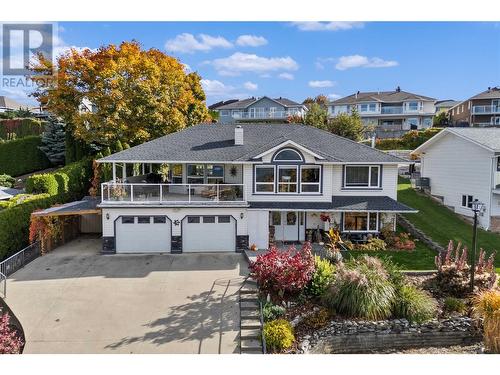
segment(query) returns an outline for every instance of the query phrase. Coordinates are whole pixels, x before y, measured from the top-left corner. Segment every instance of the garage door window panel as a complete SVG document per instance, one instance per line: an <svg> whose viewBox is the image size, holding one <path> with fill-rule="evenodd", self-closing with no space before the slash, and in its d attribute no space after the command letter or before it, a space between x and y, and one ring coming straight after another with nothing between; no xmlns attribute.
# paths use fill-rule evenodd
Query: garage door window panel
<svg viewBox="0 0 500 375"><path fill-rule="evenodd" d="M166 223L166 217L164 216L154 216L153 218L153 222L156 224L162 224Z"/></svg>
<svg viewBox="0 0 500 375"><path fill-rule="evenodd" d="M203 223L215 223L215 216L206 216L204 217L203 218Z"/></svg>
<svg viewBox="0 0 500 375"><path fill-rule="evenodd" d="M135 220L135 217L133 216L123 216L121 221L122 221L123 224L134 224Z"/></svg>
<svg viewBox="0 0 500 375"><path fill-rule="evenodd" d="M218 222L221 223L230 223L230 221L231 217L229 216L219 216L218 218Z"/></svg>
<svg viewBox="0 0 500 375"><path fill-rule="evenodd" d="M188 219L188 223L191 224L196 224L200 223L200 217L198 216L189 216Z"/></svg>

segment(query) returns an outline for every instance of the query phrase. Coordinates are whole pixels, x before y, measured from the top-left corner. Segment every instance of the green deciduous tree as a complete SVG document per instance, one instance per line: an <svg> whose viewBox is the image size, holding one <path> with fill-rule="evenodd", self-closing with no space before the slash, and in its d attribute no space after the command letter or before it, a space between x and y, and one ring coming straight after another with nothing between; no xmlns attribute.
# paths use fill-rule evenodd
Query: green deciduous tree
<svg viewBox="0 0 500 375"><path fill-rule="evenodd" d="M363 139L365 133L370 130L364 126L358 113L354 108L351 114L342 113L336 116L329 120L327 124L326 129L332 133L355 141L359 141Z"/></svg>
<svg viewBox="0 0 500 375"><path fill-rule="evenodd" d="M308 125L323 129L326 127L328 120L328 114L327 110L317 103L312 103L309 108L305 116L304 121L305 124Z"/></svg>

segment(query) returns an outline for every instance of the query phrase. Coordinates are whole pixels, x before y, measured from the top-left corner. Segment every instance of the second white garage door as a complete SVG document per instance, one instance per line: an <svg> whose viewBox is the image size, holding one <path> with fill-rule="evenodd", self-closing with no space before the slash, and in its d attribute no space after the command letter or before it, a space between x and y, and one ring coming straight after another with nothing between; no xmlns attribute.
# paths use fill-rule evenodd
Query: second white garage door
<svg viewBox="0 0 500 375"><path fill-rule="evenodd" d="M169 219L165 216L122 216L117 219L116 224L116 253L147 253L170 252L171 246L171 224Z"/></svg>
<svg viewBox="0 0 500 375"><path fill-rule="evenodd" d="M236 224L235 219L231 216L222 215L218 216L188 216L183 219L182 226L183 252L234 252L236 247Z"/></svg>

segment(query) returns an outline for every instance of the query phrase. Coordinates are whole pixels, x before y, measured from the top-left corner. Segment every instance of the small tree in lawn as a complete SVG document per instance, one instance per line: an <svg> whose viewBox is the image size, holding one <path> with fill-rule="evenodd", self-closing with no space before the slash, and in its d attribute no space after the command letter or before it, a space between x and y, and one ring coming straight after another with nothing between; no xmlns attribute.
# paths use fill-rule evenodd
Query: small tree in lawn
<svg viewBox="0 0 500 375"><path fill-rule="evenodd" d="M332 133L355 141L359 141L363 139L364 135L369 129L364 126L358 113L354 108L349 116L349 114L342 113L329 120L327 124L326 129Z"/></svg>
<svg viewBox="0 0 500 375"><path fill-rule="evenodd" d="M64 164L65 158L65 125L61 122L54 118L51 118L47 123L44 133L42 134L42 138L41 142L42 144L39 148L47 157L53 165L60 165Z"/></svg>
<svg viewBox="0 0 500 375"><path fill-rule="evenodd" d="M11 328L10 321L10 317L8 313L6 313L0 316L0 354L19 354L23 345L23 341L18 336L16 331Z"/></svg>

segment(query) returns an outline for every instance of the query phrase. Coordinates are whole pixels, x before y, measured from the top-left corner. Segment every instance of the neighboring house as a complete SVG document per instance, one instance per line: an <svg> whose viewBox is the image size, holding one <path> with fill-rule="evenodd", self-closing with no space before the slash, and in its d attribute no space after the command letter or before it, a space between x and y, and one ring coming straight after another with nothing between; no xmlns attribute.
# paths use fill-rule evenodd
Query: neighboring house
<svg viewBox="0 0 500 375"><path fill-rule="evenodd" d="M500 129L494 128L446 128L413 151L421 158L421 177L426 177L430 179L430 193L442 200L444 204L459 214L467 216L474 216L470 208L473 200L477 199L486 205L485 212L479 216L479 223L483 228L495 231L500 231Z"/></svg>
<svg viewBox="0 0 500 375"><path fill-rule="evenodd" d="M443 112L448 112L449 109L462 102L458 101L452 100L441 100L435 102L435 114L437 115Z"/></svg>
<svg viewBox="0 0 500 375"><path fill-rule="evenodd" d="M487 90L453 106L449 111L450 122L453 126L460 127L475 126L479 127L492 126L500 126L500 87L488 87Z"/></svg>
<svg viewBox="0 0 500 375"><path fill-rule="evenodd" d="M23 191L22 190L6 187L0 186L0 201L4 200L8 200L18 195L23 193Z"/></svg>
<svg viewBox="0 0 500 375"><path fill-rule="evenodd" d="M398 137L410 130L424 129L432 126L433 117L435 113L434 98L402 91L398 86L395 91L373 92L359 92L331 102L328 109L330 117L334 117L342 113L350 113L354 107L357 110L362 120L365 125L373 125L378 137L386 138L389 137Z"/></svg>
<svg viewBox="0 0 500 375"><path fill-rule="evenodd" d="M5 96L0 96L0 113L11 111L15 111L20 109L23 108L27 108L27 106Z"/></svg>
<svg viewBox="0 0 500 375"><path fill-rule="evenodd" d="M317 229L328 229L328 224L320 218L322 213L329 215L331 224L336 224L344 234L360 239L366 239L368 234L376 234L385 226L395 229L397 212L415 212L410 208L397 202L398 164L406 164L404 160L355 142L309 126L290 124L257 124L219 125L197 125L100 159L98 163L106 163L111 167L113 180L102 184L103 253L164 252L243 251L253 244L262 249L274 241L297 242L312 238ZM136 172L132 177L126 173L132 170Z"/></svg>
<svg viewBox="0 0 500 375"><path fill-rule="evenodd" d="M236 101L229 101L229 103L215 107L215 110L219 112L219 123L260 122L278 122L283 123L288 117L297 115L303 117L307 111L307 106L282 97L273 99L265 96L258 98L254 97Z"/></svg>

